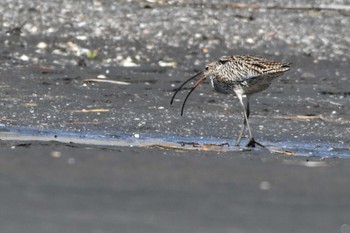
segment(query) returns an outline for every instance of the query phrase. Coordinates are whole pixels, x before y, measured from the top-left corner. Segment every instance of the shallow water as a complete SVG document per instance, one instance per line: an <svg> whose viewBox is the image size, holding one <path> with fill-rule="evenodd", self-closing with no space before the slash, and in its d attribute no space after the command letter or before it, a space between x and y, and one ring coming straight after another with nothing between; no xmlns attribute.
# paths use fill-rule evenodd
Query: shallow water
<svg viewBox="0 0 350 233"><path fill-rule="evenodd" d="M142 134L137 134L117 133L112 135L108 135L96 133L97 134L87 133L89 134L71 132L42 130L29 128L13 128L1 127L0 132L1 140L30 141L55 141L65 143L71 143L101 146L115 146L138 147L154 147L166 149L187 150L198 150L218 152L228 153L231 151L264 151L268 150L272 153L283 154L287 156L291 156L295 155L325 157L350 158L350 148L340 144L320 142L300 142L296 141L280 142L276 142L260 141L266 148L256 147L258 148L247 148L237 147L221 139L205 138L182 138L175 135L162 137L158 135L149 133L148 135ZM241 145L244 145L244 140Z"/></svg>

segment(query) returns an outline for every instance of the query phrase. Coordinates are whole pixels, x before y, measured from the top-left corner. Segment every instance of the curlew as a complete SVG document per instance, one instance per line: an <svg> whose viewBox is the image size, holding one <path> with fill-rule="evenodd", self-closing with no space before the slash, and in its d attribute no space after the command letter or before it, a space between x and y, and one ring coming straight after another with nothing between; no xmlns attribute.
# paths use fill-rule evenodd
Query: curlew
<svg viewBox="0 0 350 233"><path fill-rule="evenodd" d="M241 105L242 105L244 118L241 130L236 141L236 146L239 146L246 128L248 128L249 140L246 147L255 147L255 145L264 146L258 142L255 141L249 124L250 107L249 102L250 96L254 94L262 91L268 88L272 81L290 69L290 65L287 63L283 63L269 60L259 57L247 55L240 55L236 56L225 56L216 61L205 66L205 69L199 72L184 82L175 92L171 100L171 104L172 104L177 93L189 82L197 77L200 77L198 81L193 85L186 97L182 105L181 112L182 117L185 105L185 104L192 92L205 80L209 77L213 87L217 92L225 94L235 94L238 98ZM246 103L244 105L243 98L245 96Z"/></svg>

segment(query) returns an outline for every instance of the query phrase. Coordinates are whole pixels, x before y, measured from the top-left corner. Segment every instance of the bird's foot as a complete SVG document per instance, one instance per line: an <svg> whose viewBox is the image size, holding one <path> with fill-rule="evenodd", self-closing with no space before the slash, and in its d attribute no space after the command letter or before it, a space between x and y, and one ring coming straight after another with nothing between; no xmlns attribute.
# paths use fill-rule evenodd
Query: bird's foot
<svg viewBox="0 0 350 233"><path fill-rule="evenodd" d="M265 146L264 146L260 143L256 141L255 140L254 138L250 138L250 139L247 145L245 146L248 147L256 147L256 145L261 146L259 147L265 148Z"/></svg>

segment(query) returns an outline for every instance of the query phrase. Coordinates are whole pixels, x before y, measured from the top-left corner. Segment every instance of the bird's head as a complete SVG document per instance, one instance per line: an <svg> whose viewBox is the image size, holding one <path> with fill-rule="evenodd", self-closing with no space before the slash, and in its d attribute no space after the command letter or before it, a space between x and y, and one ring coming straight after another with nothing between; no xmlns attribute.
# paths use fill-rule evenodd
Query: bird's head
<svg viewBox="0 0 350 233"><path fill-rule="evenodd" d="M213 62L210 63L206 65L204 69L188 79L176 90L171 100L171 104L172 104L177 93L189 82L197 77L200 77L198 81L193 85L186 97L183 103L181 111L181 115L183 115L183 112L185 104L187 100L193 91L204 81L209 77L212 79L215 74L216 73L220 70L221 66L228 62L230 58L224 57L222 57L219 61Z"/></svg>
<svg viewBox="0 0 350 233"><path fill-rule="evenodd" d="M211 76L220 65L218 62L213 62L211 63L210 63L206 65L204 71L203 69L203 74L206 78L207 77Z"/></svg>

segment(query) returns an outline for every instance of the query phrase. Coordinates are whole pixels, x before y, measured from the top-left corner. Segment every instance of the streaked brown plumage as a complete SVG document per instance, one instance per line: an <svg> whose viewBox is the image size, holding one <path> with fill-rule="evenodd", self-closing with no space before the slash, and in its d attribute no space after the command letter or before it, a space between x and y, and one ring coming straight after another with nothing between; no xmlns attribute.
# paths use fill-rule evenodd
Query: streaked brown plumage
<svg viewBox="0 0 350 233"><path fill-rule="evenodd" d="M256 142L253 137L250 128L248 120L250 114L249 103L249 97L253 94L267 89L273 80L281 75L290 69L290 65L287 63L282 63L268 60L259 57L247 55L241 55L239 56L226 56L215 62L213 62L207 65L204 70L198 73L187 80L176 90L171 100L171 105L177 93L189 82L199 76L201 77L193 86L183 102L181 113L183 115L184 106L188 98L198 85L200 85L206 78L210 78L213 87L217 92L225 94L231 94L235 93L239 100L243 108L244 118L242 129L236 141L236 146L239 145L247 125L248 128L249 140L247 147L255 147L256 144L263 147L260 143ZM243 96L246 96L246 106L243 102Z"/></svg>

